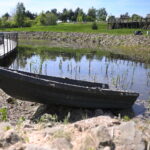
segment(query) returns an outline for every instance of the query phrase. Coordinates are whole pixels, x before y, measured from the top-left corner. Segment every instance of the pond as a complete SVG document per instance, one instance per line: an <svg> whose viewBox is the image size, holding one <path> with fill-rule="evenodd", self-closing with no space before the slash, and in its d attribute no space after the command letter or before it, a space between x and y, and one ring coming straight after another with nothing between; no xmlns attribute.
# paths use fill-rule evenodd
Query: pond
<svg viewBox="0 0 150 150"><path fill-rule="evenodd" d="M63 77L67 77L73 79L80 80L84 80L93 82L108 83L111 88L123 89L124 90L134 91L140 93L139 99L144 100L148 100L150 97L150 66L146 64L138 62L116 58L112 58L111 56L103 54L89 53L91 52L83 53L76 53L75 50L67 52L57 52L45 50L45 51L25 50L19 50L17 55L8 66L13 69L30 72L40 74L51 76Z"/></svg>

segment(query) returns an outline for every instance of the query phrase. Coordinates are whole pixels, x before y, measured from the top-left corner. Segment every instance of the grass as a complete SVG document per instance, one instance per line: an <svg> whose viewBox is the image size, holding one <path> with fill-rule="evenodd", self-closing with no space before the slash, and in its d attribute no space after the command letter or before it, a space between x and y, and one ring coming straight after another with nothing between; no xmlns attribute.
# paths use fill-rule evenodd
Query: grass
<svg viewBox="0 0 150 150"><path fill-rule="evenodd" d="M0 121L7 121L7 108L0 108Z"/></svg>
<svg viewBox="0 0 150 150"><path fill-rule="evenodd" d="M117 47L111 48L112 55L114 55L113 58L115 57L119 58L132 60L135 61L143 62L149 64L150 64L150 47L148 46L142 47L144 46L119 46Z"/></svg>
<svg viewBox="0 0 150 150"><path fill-rule="evenodd" d="M150 64L150 47L147 46L143 47L138 46L126 47L119 46L117 47L113 47L110 49L78 49L53 47L46 47L26 45L19 45L18 50L19 50L21 55L31 55L35 53L41 55L43 55L44 59L49 58L52 54L56 55L59 54L63 54L71 56L76 56L76 58L80 60L80 59L82 55L86 55L89 59L90 58L94 56L89 54L95 54L97 58L102 58L100 57L105 56L116 59L121 59L137 61L142 62L149 64ZM44 54L43 52L44 50ZM50 52L52 53L49 53Z"/></svg>
<svg viewBox="0 0 150 150"><path fill-rule="evenodd" d="M88 49L84 48L78 49L66 48L60 47L62 48L58 47L47 47L39 46L23 45L19 45L18 50L19 51L21 52L21 55L25 55L23 54L30 55L35 53L38 54L46 56L44 57L48 56L49 59L49 54L71 54L71 56L79 56L79 58L82 54L86 55L85 54L89 55L87 54L94 54L98 56L109 56L110 53L107 51L101 51L97 49ZM47 55L44 55L46 54L47 52ZM52 53L49 53L50 52ZM90 55L89 56L90 58Z"/></svg>
<svg viewBox="0 0 150 150"><path fill-rule="evenodd" d="M115 34L119 35L124 34L133 34L135 30L142 30L140 29L118 29L108 30L107 27L107 23L100 22L102 23L98 23L98 30L92 30L91 25L92 27L92 23L62 23L55 26L35 26L31 27L17 28L0 28L0 31L42 31L46 32L44 31L59 32L75 32L92 33L100 33ZM145 30L141 29L143 30L141 31L147 31Z"/></svg>

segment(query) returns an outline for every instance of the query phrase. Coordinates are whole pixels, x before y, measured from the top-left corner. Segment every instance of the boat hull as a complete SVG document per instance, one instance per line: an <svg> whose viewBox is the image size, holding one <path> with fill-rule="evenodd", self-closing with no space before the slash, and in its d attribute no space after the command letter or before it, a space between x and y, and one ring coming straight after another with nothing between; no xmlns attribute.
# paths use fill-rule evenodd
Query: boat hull
<svg viewBox="0 0 150 150"><path fill-rule="evenodd" d="M21 99L21 100L37 102L46 104L50 104L63 105L76 107L85 108L103 108L120 109L124 109L132 107L133 104L138 96L138 94L136 93L129 93L122 91L114 91L107 88L91 87L77 85L73 85L66 83L64 78L64 82L53 81L51 80L41 78L37 77L30 76L30 73L26 74L20 72L8 70L6 69L0 69L0 88L1 88L8 94L13 97ZM88 84L91 82L87 82Z"/></svg>

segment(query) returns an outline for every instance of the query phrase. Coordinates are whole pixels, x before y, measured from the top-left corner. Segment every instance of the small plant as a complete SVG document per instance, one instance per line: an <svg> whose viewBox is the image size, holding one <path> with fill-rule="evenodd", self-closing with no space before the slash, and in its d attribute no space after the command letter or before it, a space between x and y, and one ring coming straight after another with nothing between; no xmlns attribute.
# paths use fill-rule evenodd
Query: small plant
<svg viewBox="0 0 150 150"><path fill-rule="evenodd" d="M88 119L88 115L87 112L86 112L82 114L82 119L84 120Z"/></svg>
<svg viewBox="0 0 150 150"><path fill-rule="evenodd" d="M4 130L7 131L11 129L11 127L10 126L6 126L5 128L4 126Z"/></svg>
<svg viewBox="0 0 150 150"><path fill-rule="evenodd" d="M132 119L128 116L123 116L123 120L126 121L130 121Z"/></svg>
<svg viewBox="0 0 150 150"><path fill-rule="evenodd" d="M53 122L57 122L58 121L58 117L55 113L54 115L50 114L46 114L44 115L40 118L39 122L48 122L52 121Z"/></svg>
<svg viewBox="0 0 150 150"><path fill-rule="evenodd" d="M0 121L7 121L7 108L0 108Z"/></svg>
<svg viewBox="0 0 150 150"><path fill-rule="evenodd" d="M71 140L71 136L70 132L64 132L63 130L59 130L55 132L53 136L53 138L65 138L70 141Z"/></svg>
<svg viewBox="0 0 150 150"><path fill-rule="evenodd" d="M92 29L95 30L99 29L98 28L98 26L96 22L95 21L92 25Z"/></svg>
<svg viewBox="0 0 150 150"><path fill-rule="evenodd" d="M18 126L22 126L21 125L25 120L26 119L22 116L18 119L17 124Z"/></svg>
<svg viewBox="0 0 150 150"><path fill-rule="evenodd" d="M63 121L65 123L63 124L68 124L69 122L70 116L71 116L69 111L66 117L65 117Z"/></svg>

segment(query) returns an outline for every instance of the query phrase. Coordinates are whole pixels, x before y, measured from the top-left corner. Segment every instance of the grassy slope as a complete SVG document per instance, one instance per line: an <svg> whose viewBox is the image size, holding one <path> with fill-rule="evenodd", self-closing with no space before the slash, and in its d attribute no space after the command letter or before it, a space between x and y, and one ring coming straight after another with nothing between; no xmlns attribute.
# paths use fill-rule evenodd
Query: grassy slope
<svg viewBox="0 0 150 150"><path fill-rule="evenodd" d="M59 24L55 26L38 26L22 28L10 28L0 29L0 31L45 31L62 32L76 32L93 33L100 33L117 34L133 34L134 31L139 29L120 29L108 30L107 28L107 24L105 23L99 23L98 25L99 29L97 30L92 30L91 27L91 23L86 23L84 24L80 23L76 24L72 23L63 23Z"/></svg>

